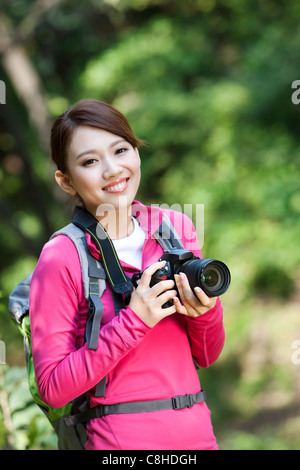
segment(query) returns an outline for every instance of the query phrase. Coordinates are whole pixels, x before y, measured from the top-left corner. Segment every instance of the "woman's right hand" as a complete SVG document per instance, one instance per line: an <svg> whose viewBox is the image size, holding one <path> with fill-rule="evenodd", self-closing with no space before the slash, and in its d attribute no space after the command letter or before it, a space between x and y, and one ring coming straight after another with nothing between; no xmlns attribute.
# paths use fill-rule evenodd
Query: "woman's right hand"
<svg viewBox="0 0 300 470"><path fill-rule="evenodd" d="M172 299L177 295L177 291L172 289L175 285L174 280L167 280L161 281L151 287L150 286L151 277L157 270L162 268L165 264L165 261L161 261L153 264L144 271L138 283L138 286L132 291L129 305L132 309L148 326L153 327L162 319L176 312L176 309L174 305L166 308L162 308L163 304Z"/></svg>

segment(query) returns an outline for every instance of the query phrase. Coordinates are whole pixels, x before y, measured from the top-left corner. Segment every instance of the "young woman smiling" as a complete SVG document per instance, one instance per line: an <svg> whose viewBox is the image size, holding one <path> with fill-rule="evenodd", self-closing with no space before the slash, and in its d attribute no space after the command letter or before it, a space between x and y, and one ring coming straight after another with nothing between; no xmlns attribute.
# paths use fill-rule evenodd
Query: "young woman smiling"
<svg viewBox="0 0 300 470"><path fill-rule="evenodd" d="M51 136L52 157L57 166L56 181L64 191L80 200L80 204L103 224L114 243L125 274L131 277L136 271L145 270L138 285L133 291L129 302L116 317L111 289L108 284L102 298L104 309L97 350L89 350L84 341L84 331L88 308L83 289L80 264L76 249L70 239L62 235L57 236L44 246L32 280L30 303L33 355L38 386L42 399L51 406L60 407L81 394L89 390L91 406L167 399L188 394L197 394L201 389L195 365L206 368L220 356L224 342L223 314L219 298L210 298L200 289L192 290L185 275L181 274L175 279L180 299L173 280L164 280L150 288L151 275L165 263L157 261L162 254L162 249L153 235L161 223L163 212L169 217L176 230L181 233L184 246L198 257L202 257L193 224L186 216L178 212L145 206L135 199L141 178L139 148L141 141L135 137L125 117L110 105L94 100L85 100L76 104L54 121ZM121 414L111 414L93 419L88 423L86 449L217 449L208 408L203 400L179 410L173 409ZM106 397L96 397L95 385L106 375ZM87 243L91 253L97 258L102 259L93 239L87 235ZM163 304L173 298L173 306L162 308Z"/></svg>

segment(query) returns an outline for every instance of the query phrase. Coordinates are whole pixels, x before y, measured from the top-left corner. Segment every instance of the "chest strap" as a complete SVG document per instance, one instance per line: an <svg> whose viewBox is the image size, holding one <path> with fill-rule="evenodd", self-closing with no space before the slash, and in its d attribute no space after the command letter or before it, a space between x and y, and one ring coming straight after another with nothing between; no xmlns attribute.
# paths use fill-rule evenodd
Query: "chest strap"
<svg viewBox="0 0 300 470"><path fill-rule="evenodd" d="M121 403L108 405L99 405L81 413L64 417L64 420L67 427L73 426L79 423L85 423L94 418L99 418L111 414L121 414L136 413L157 411L168 410L168 409L179 410L186 408L190 408L196 404L205 401L205 391L203 390L195 394L180 395L169 399L153 400Z"/></svg>

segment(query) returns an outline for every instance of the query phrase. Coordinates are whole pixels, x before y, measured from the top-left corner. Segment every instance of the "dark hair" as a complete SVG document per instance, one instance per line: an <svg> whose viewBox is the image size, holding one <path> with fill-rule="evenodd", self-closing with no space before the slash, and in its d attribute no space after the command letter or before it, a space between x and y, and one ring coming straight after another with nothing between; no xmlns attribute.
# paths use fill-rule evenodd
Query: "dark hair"
<svg viewBox="0 0 300 470"><path fill-rule="evenodd" d="M73 132L80 126L92 126L110 132L123 138L135 148L143 145L143 142L135 136L127 120L123 114L109 104L96 100L82 100L75 104L59 116L54 122L51 131L51 138L50 142L51 150L51 156L58 169L64 173L67 173L67 152Z"/></svg>

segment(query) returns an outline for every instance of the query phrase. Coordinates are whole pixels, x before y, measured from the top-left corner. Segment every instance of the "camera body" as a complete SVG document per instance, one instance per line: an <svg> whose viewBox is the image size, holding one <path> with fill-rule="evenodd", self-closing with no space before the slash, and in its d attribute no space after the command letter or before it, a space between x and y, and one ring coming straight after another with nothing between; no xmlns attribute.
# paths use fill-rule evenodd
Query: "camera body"
<svg viewBox="0 0 300 470"><path fill-rule="evenodd" d="M226 264L218 260L212 259L201 259L197 257L189 250L173 248L164 252L159 261L166 261L165 266L155 272L152 276L150 283L151 287L159 282L163 280L174 280L174 275L182 272L186 274L191 288L193 289L198 286L205 292L207 296L212 297L219 296L226 292L229 287L231 279L230 272ZM142 275L143 271L133 274L132 282L135 286ZM163 308L172 305L172 301L164 304Z"/></svg>

